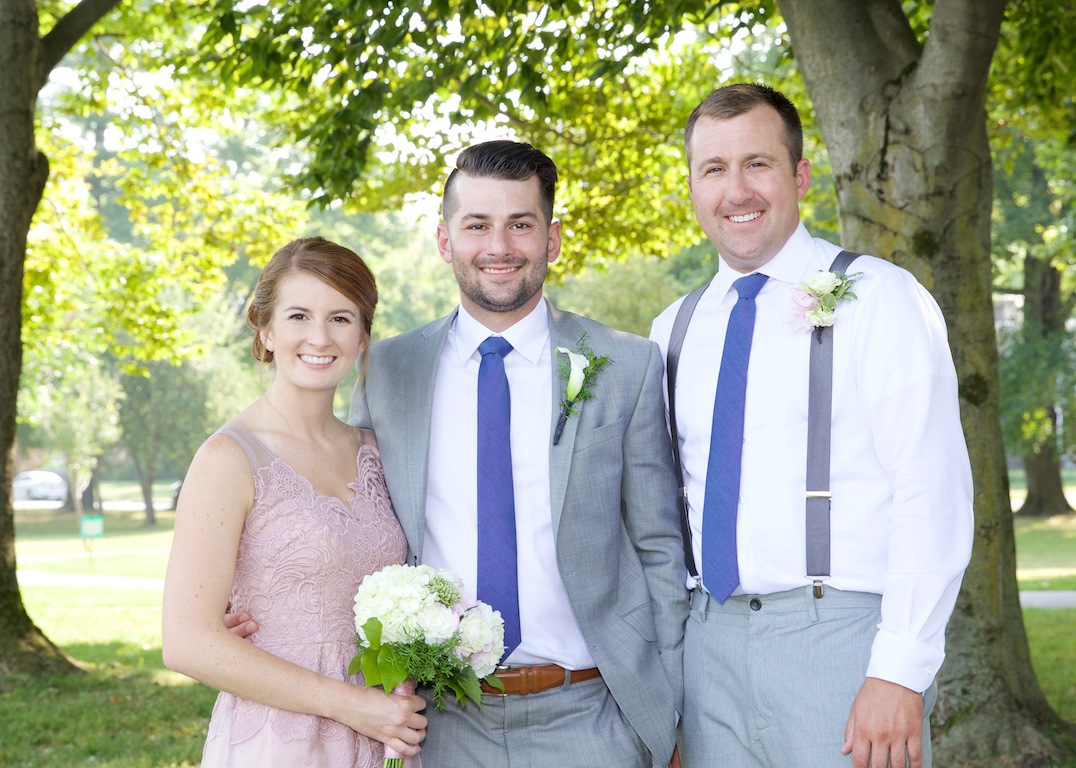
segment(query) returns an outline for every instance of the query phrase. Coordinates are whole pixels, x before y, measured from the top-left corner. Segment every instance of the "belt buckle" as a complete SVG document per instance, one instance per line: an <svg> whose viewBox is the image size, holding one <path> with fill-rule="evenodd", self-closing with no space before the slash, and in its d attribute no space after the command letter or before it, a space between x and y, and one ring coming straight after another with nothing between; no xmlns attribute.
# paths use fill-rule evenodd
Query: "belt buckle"
<svg viewBox="0 0 1076 768"><path fill-rule="evenodd" d="M495 677L497 672L506 671L512 669L507 665L502 665L497 665L493 674ZM500 691L496 691L491 694L486 695L494 695L503 698L507 697L508 695L506 688ZM503 686L503 680L502 683Z"/></svg>

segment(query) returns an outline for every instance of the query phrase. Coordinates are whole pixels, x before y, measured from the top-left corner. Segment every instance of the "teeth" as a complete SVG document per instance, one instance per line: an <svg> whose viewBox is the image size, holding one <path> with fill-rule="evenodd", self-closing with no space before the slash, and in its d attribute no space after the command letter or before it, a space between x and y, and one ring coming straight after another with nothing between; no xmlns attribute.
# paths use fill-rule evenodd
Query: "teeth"
<svg viewBox="0 0 1076 768"><path fill-rule="evenodd" d="M301 355L300 358L304 363L315 365L329 365L335 358L331 356L318 357L307 355Z"/></svg>
<svg viewBox="0 0 1076 768"><path fill-rule="evenodd" d="M487 273L494 274L504 274L509 273L514 271L518 268L513 266L511 267L486 267L482 269Z"/></svg>
<svg viewBox="0 0 1076 768"><path fill-rule="evenodd" d="M743 223L754 220L760 216L761 212L758 211L748 214L730 216L727 218L736 223Z"/></svg>

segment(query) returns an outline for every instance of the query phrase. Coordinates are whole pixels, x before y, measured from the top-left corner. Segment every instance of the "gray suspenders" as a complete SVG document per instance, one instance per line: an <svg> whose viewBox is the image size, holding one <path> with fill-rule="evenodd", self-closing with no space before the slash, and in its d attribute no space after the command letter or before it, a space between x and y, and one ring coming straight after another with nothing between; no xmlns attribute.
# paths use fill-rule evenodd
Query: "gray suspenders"
<svg viewBox="0 0 1076 768"><path fill-rule="evenodd" d="M813 334L810 357L806 483L806 550L807 576L812 579L815 598L822 598L824 580L830 576L830 449L832 402L833 327L820 327ZM686 566L691 578L698 582L698 571L694 560L689 523L687 497L679 446L675 406L675 383L680 352L691 316L699 300L710 284L706 283L685 297L675 318L668 347L666 365L670 426L675 468L679 489L679 501ZM830 271L845 273L848 267L859 255L842 249L830 267Z"/></svg>

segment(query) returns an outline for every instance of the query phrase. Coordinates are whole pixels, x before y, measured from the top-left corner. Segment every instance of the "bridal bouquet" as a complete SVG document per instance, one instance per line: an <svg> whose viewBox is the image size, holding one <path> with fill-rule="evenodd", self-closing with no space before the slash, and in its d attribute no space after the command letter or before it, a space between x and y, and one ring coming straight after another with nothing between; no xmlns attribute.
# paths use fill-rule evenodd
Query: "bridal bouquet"
<svg viewBox="0 0 1076 768"><path fill-rule="evenodd" d="M348 672L351 676L361 670L367 686L382 685L386 692L414 693L416 683L432 686L434 705L443 710L445 689L451 689L462 706L470 699L481 707L480 678L501 691L504 685L492 675L504 651L504 626L500 614L487 604L463 596L461 580L450 571L426 566L391 565L365 578L358 591L355 602L358 653L350 663ZM386 749L385 768L400 768L399 756Z"/></svg>

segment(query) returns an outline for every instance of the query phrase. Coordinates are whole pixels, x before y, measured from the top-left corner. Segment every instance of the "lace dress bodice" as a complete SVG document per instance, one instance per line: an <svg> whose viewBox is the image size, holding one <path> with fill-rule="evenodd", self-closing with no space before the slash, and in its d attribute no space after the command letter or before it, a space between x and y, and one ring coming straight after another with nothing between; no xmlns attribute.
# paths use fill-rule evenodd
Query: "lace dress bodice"
<svg viewBox="0 0 1076 768"><path fill-rule="evenodd" d="M357 479L349 485L355 496L349 500L317 494L310 482L245 430L229 425L218 432L236 440L249 455L254 479L254 504L247 517L240 541L231 598L232 611L248 611L260 628L251 638L254 644L276 655L331 678L362 684L361 676L347 678L347 666L355 654L354 597L363 578L389 564L404 562L407 542L393 512L376 446L363 445L357 454ZM383 747L335 721L277 709L221 692L214 707L202 765L302 765L359 768L381 765Z"/></svg>

